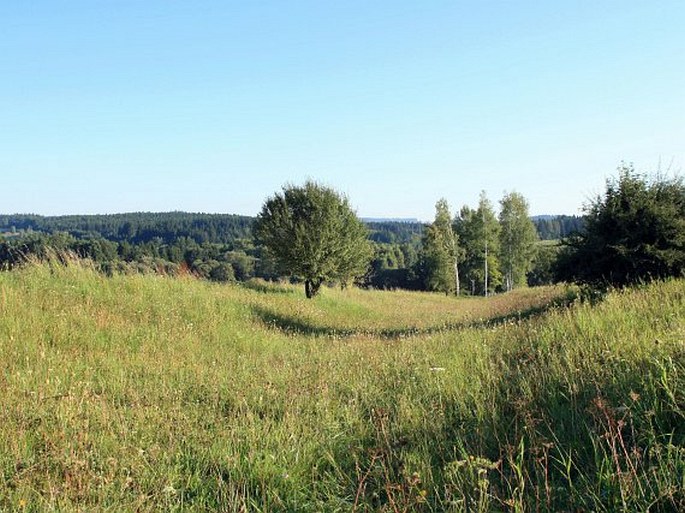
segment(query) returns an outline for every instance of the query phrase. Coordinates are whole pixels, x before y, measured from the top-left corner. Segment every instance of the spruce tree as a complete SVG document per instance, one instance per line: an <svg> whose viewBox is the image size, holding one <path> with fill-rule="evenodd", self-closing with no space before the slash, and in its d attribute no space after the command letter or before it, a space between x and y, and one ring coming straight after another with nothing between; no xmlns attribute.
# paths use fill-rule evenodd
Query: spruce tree
<svg viewBox="0 0 685 513"><path fill-rule="evenodd" d="M595 198L586 208L586 217L583 231L565 241L566 248L561 254L557 263L557 280L574 281L599 286L620 286L672 276L682 276L685 272L685 185L680 178L669 179L662 176L650 178L636 172L633 167L624 165L619 170L619 178L607 180L605 193Z"/></svg>

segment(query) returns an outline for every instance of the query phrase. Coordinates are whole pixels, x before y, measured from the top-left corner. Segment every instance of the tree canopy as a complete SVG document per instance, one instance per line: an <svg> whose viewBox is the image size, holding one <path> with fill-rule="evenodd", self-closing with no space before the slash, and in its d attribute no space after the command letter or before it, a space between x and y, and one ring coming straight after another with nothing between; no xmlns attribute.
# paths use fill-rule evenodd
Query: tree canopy
<svg viewBox="0 0 685 513"><path fill-rule="evenodd" d="M529 216L528 203L520 193L512 192L505 195L500 202L501 210L499 215L500 227L500 257L504 278L505 289L509 291L526 283L526 274L531 270L535 251L535 243L538 238L535 226Z"/></svg>
<svg viewBox="0 0 685 513"><path fill-rule="evenodd" d="M619 178L607 180L605 193L596 198L586 208L585 231L566 240L566 247L558 262L557 274L559 279L599 285L623 286L632 283L682 274L685 270L685 186L680 178L669 179L659 176L650 178L635 172L632 166L624 166L619 169Z"/></svg>
<svg viewBox="0 0 685 513"><path fill-rule="evenodd" d="M308 180L303 186L284 186L281 193L277 193L265 201L254 225L254 235L258 243L263 244L279 265L283 271L304 281L306 294L309 299L315 295L324 281L337 281L344 285L353 279L364 275L367 271L372 254L366 227L357 217L346 197L329 188Z"/></svg>
<svg viewBox="0 0 685 513"><path fill-rule="evenodd" d="M495 291L501 283L501 275L499 259L499 236L500 226L491 203L482 191L478 206L475 210L467 206L462 207L459 217L455 219L455 231L459 238L459 242L464 252L464 261L462 265L464 279L472 294L478 294L487 295Z"/></svg>
<svg viewBox="0 0 685 513"><path fill-rule="evenodd" d="M426 290L439 291L449 294L459 291L458 259L460 255L456 236L453 231L452 220L448 204L444 198L436 202L436 213L434 222L424 231L422 258L422 266L424 283Z"/></svg>

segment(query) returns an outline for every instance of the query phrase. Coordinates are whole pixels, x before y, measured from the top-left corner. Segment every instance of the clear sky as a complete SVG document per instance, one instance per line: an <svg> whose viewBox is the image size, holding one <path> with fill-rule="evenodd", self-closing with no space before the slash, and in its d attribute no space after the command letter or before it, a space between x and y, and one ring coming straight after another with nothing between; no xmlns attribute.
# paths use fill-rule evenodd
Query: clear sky
<svg viewBox="0 0 685 513"><path fill-rule="evenodd" d="M60 214L174 210L257 214L263 200L287 182L300 183L310 177L346 193L360 216L433 218L435 200L445 196L455 212L463 204L475 205L482 189L496 203L505 191L516 190L528 198L533 214L577 213L585 200L600 191L623 159L645 172L670 166L680 172L685 164L685 3L681 1L431 1L373 0L317 1L3 0L0 4L0 213Z"/></svg>

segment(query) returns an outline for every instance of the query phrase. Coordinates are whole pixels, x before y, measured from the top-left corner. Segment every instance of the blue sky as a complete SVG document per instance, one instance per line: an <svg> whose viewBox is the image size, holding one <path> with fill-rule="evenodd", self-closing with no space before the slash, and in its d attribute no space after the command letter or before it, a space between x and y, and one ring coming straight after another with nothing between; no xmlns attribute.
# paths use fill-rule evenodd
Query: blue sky
<svg viewBox="0 0 685 513"><path fill-rule="evenodd" d="M577 213L624 159L645 172L668 167L681 172L685 161L685 2L589 1L564 2L342 1L54 1L4 0L0 8L0 213L28 212L48 214L175 210L256 214L265 198L287 182L300 183L310 177L346 193L361 216L433 218L435 200L445 196L455 212L462 204L475 204L482 189L496 203L505 191L517 190L529 199L532 214Z"/></svg>

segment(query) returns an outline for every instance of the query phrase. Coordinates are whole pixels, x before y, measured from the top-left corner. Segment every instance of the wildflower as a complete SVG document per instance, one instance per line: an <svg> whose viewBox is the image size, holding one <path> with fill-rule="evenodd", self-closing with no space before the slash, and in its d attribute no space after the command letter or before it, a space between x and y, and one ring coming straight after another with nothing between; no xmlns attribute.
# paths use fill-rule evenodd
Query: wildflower
<svg viewBox="0 0 685 513"><path fill-rule="evenodd" d="M27 500L23 498L19 500L19 504L20 508L26 508L27 504Z"/></svg>

